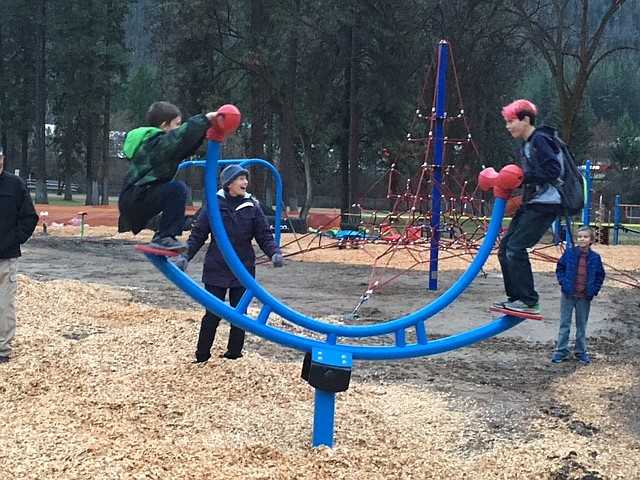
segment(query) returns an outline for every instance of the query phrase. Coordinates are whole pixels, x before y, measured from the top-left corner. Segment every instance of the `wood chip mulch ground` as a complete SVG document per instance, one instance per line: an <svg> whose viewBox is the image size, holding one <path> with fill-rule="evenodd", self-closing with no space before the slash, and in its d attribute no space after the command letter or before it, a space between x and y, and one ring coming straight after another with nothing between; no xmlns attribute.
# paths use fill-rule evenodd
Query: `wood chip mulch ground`
<svg viewBox="0 0 640 480"><path fill-rule="evenodd" d="M640 372L636 360L625 365L603 361L559 377L550 385L555 397L563 400L546 415L539 416L517 429L510 429L498 416L475 402L473 392L465 396L432 389L427 385L400 385L371 381L353 382L346 393L337 395L335 449L311 447L314 390L300 378L300 362L279 362L249 351L239 362L215 358L205 365L193 365L185 353L192 351L201 312L153 308L133 303L128 293L102 285L64 280L42 282L20 275L17 303L19 324L15 358L0 367L0 479L474 479L640 479L640 437L635 425L625 423L615 400L639 392ZM623 403L637 409L640 401L636 396ZM636 264L640 248L633 249Z"/></svg>

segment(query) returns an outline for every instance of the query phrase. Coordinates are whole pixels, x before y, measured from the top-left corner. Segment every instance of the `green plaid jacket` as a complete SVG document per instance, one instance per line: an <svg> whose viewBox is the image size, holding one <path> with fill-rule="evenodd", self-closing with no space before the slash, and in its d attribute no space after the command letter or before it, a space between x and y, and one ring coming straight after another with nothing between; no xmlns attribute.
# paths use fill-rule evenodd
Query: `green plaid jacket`
<svg viewBox="0 0 640 480"><path fill-rule="evenodd" d="M141 127L133 130L127 134L123 150L129 156L131 163L124 179L123 191L133 186L143 188L170 181L175 176L178 166L184 159L193 156L204 140L206 132L211 124L203 113L190 118L178 128L169 132L165 132L153 127Z"/></svg>

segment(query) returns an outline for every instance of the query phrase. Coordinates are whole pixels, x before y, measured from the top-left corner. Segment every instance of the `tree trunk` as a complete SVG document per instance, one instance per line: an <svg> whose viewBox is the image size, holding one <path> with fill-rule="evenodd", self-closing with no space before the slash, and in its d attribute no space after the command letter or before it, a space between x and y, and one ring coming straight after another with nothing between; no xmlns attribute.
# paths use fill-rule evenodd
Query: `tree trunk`
<svg viewBox="0 0 640 480"><path fill-rule="evenodd" d="M297 68L298 46L299 41L297 32L294 29L289 40L287 76L286 80L285 93L282 109L283 121L281 142L282 172L284 188L285 201L286 205L291 206L294 210L298 208L297 201L298 190L297 173L297 161L294 142L295 128L295 95ZM299 0L296 0L295 5L299 8Z"/></svg>
<svg viewBox="0 0 640 480"><path fill-rule="evenodd" d="M35 143L36 165L35 169L36 181L36 186L35 203L40 204L48 204L48 197L46 185L47 176L46 165L46 145L45 130L46 98L46 77L45 66L46 44L46 30L45 25L47 0L39 0L35 9L36 23L35 34L36 40L35 63L35 106L36 110L35 117Z"/></svg>
<svg viewBox="0 0 640 480"><path fill-rule="evenodd" d="M109 205L109 175L110 153L110 101L111 95L110 91L106 91L104 99L102 130L101 153L101 163L102 163L100 183L101 198L100 203L102 205Z"/></svg>
<svg viewBox="0 0 640 480"><path fill-rule="evenodd" d="M262 0L250 0L250 40L249 51L251 67L249 78L250 111L251 119L250 142L250 158L264 158L265 129L264 102L263 60L260 55L259 48L263 39L264 29L264 9ZM266 179L271 175L262 168L254 168L251 173L251 191L263 202L266 196L267 184L272 185Z"/></svg>
<svg viewBox="0 0 640 480"><path fill-rule="evenodd" d="M99 200L99 189L98 191L99 184L98 180L94 179L91 183L91 190L92 194L90 199L91 203L88 205L97 205L100 203Z"/></svg>
<svg viewBox="0 0 640 480"><path fill-rule="evenodd" d="M1 21L0 23L0 148L5 154L8 154L7 143L7 124L8 120L7 89L5 75L7 68L5 64L4 39L3 26ZM4 168L7 169L9 164L5 157L5 164Z"/></svg>
<svg viewBox="0 0 640 480"><path fill-rule="evenodd" d="M29 144L29 136L28 132L22 132L20 135L20 142L21 146L20 149L20 153L21 163L20 161L21 169L21 177L27 180L31 173L28 160L29 158L28 154Z"/></svg>
<svg viewBox="0 0 640 480"><path fill-rule="evenodd" d="M342 130L340 137L339 149L340 153L340 183L341 187L340 208L342 215L341 222L345 223L349 223L350 198L349 163L349 141L350 123L351 119L350 114L351 96L352 92L351 83L352 77L351 70L353 65L349 57L346 57L344 65L344 100ZM347 51L351 53L352 32L350 28L347 40L348 44Z"/></svg>
<svg viewBox="0 0 640 480"><path fill-rule="evenodd" d="M94 128L92 122L89 122L86 127L85 133L86 163L86 190L85 205L92 205L95 197L94 190L95 181L94 162L95 149L94 146L95 141L94 138Z"/></svg>
<svg viewBox="0 0 640 480"><path fill-rule="evenodd" d="M280 164L279 159L275 154L274 150L273 129L273 114L270 108L267 106L265 110L265 133L266 145L265 154L267 159L273 159L273 163L276 170L280 170ZM265 202L268 207L276 206L275 193L274 188L267 188L265 192ZM282 208L282 205L278 206Z"/></svg>
<svg viewBox="0 0 640 480"><path fill-rule="evenodd" d="M66 201L71 201L73 200L73 196L72 185L73 177L70 173L65 173L64 190L64 195L63 199ZM87 188L89 188L89 185L87 185Z"/></svg>
<svg viewBox="0 0 640 480"><path fill-rule="evenodd" d="M304 167L306 190L305 199L304 204L300 212L299 217L305 219L305 222L311 207L313 198L313 185L311 171L312 155L311 153L312 149L308 148L304 150ZM310 146L310 142L305 142L307 146Z"/></svg>
<svg viewBox="0 0 640 480"><path fill-rule="evenodd" d="M354 205L359 198L359 124L358 79L359 46L357 20L355 25L351 30L350 61L350 71L349 112L349 204Z"/></svg>

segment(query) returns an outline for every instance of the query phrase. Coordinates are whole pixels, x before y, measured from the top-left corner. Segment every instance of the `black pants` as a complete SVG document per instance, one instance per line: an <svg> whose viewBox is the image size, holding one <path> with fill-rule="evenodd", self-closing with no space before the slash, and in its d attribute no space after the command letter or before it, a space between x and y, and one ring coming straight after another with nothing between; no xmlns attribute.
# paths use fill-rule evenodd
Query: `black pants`
<svg viewBox="0 0 640 480"><path fill-rule="evenodd" d="M520 300L529 306L533 306L539 302L539 294L535 289L533 275L527 249L532 247L539 242L541 238L550 227L557 216L557 213L539 212L532 209L521 207L513 218L506 233L502 238L499 246L498 257L501 267L505 288L505 293L510 301Z"/></svg>
<svg viewBox="0 0 640 480"><path fill-rule="evenodd" d="M203 362L207 360L211 357L210 351L214 342L216 331L221 319L220 317L207 310L202 318L196 353L196 362ZM237 358L241 356L245 337L245 331L238 327L231 325L227 348L226 357L231 358ZM205 289L224 302L227 290L229 291L229 303L233 307L237 306L245 291L245 287L235 287L227 288L210 285L205 284Z"/></svg>

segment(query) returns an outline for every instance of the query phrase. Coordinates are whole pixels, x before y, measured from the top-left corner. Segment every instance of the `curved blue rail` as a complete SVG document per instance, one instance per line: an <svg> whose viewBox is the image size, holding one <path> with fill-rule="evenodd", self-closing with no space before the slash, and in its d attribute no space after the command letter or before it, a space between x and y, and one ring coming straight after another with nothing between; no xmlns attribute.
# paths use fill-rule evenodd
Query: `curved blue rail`
<svg viewBox="0 0 640 480"><path fill-rule="evenodd" d="M280 245L282 214L282 208L283 188L281 176L277 169L270 163L263 159L252 158L250 159L232 159L218 160L218 165L224 165L237 164L243 167L256 164L265 167L272 172L276 186L276 204L274 228L274 235L277 245ZM178 171L191 166L206 167L206 160L191 160L183 162L178 166Z"/></svg>
<svg viewBox="0 0 640 480"><path fill-rule="evenodd" d="M439 339L400 346L394 344L390 346L342 344L331 342L329 337L326 342L294 333L284 331L268 325L259 318L254 319L244 314L247 301L233 308L208 292L164 257L150 254L146 254L149 260L170 280L197 302L234 324L254 334L282 345L304 351L310 351L313 347L326 348L329 344L333 350L348 352L356 359L378 360L408 358L435 354L463 347L499 334L519 324L523 319L511 316L504 316L479 327L462 333ZM262 315L271 313L268 308L260 313ZM249 299L253 292L248 292Z"/></svg>
<svg viewBox="0 0 640 480"><path fill-rule="evenodd" d="M474 260L457 282L432 303L410 315L376 325L362 326L332 325L303 315L282 304L267 292L246 270L237 256L224 229L215 189L206 189L213 233L225 259L234 273L248 289L237 308L231 307L208 292L164 257L146 254L150 261L166 276L191 297L206 308L244 329L262 337L283 345L305 351L330 346L334 350L348 352L356 359L393 359L429 355L459 348L489 338L505 331L520 323L523 319L511 316L504 316L474 329L447 337L434 340L428 340L425 321L453 302L476 277L491 252L501 227L506 201L501 199L496 199L491 221L483 243ZM216 142L209 142L205 174L206 185L217 185L217 169L220 145ZM282 330L268 324L269 317L273 312L288 321L316 334L314 337ZM392 333L395 339L394 345L359 345L345 342L348 337L374 337ZM255 297L263 304L256 319L246 315L246 308ZM409 330L415 330L416 342L408 344L405 336ZM318 333L326 337L318 340Z"/></svg>
<svg viewBox="0 0 640 480"><path fill-rule="evenodd" d="M449 305L469 286L479 273L490 254L501 228L506 201L502 199L496 199L490 223L484 240L474 259L462 276L436 300L412 314L390 321L374 325L365 325L353 326L328 324L306 316L282 304L265 290L246 270L237 256L226 234L219 210L219 204L214 189L206 189L207 198L213 233L223 256L234 273L247 289L252 291L256 298L264 304L270 306L273 312L299 326L316 332L339 337L370 337L400 332L431 317ZM209 142L205 180L207 185L215 184L217 168L216 164L220 146L215 142Z"/></svg>

